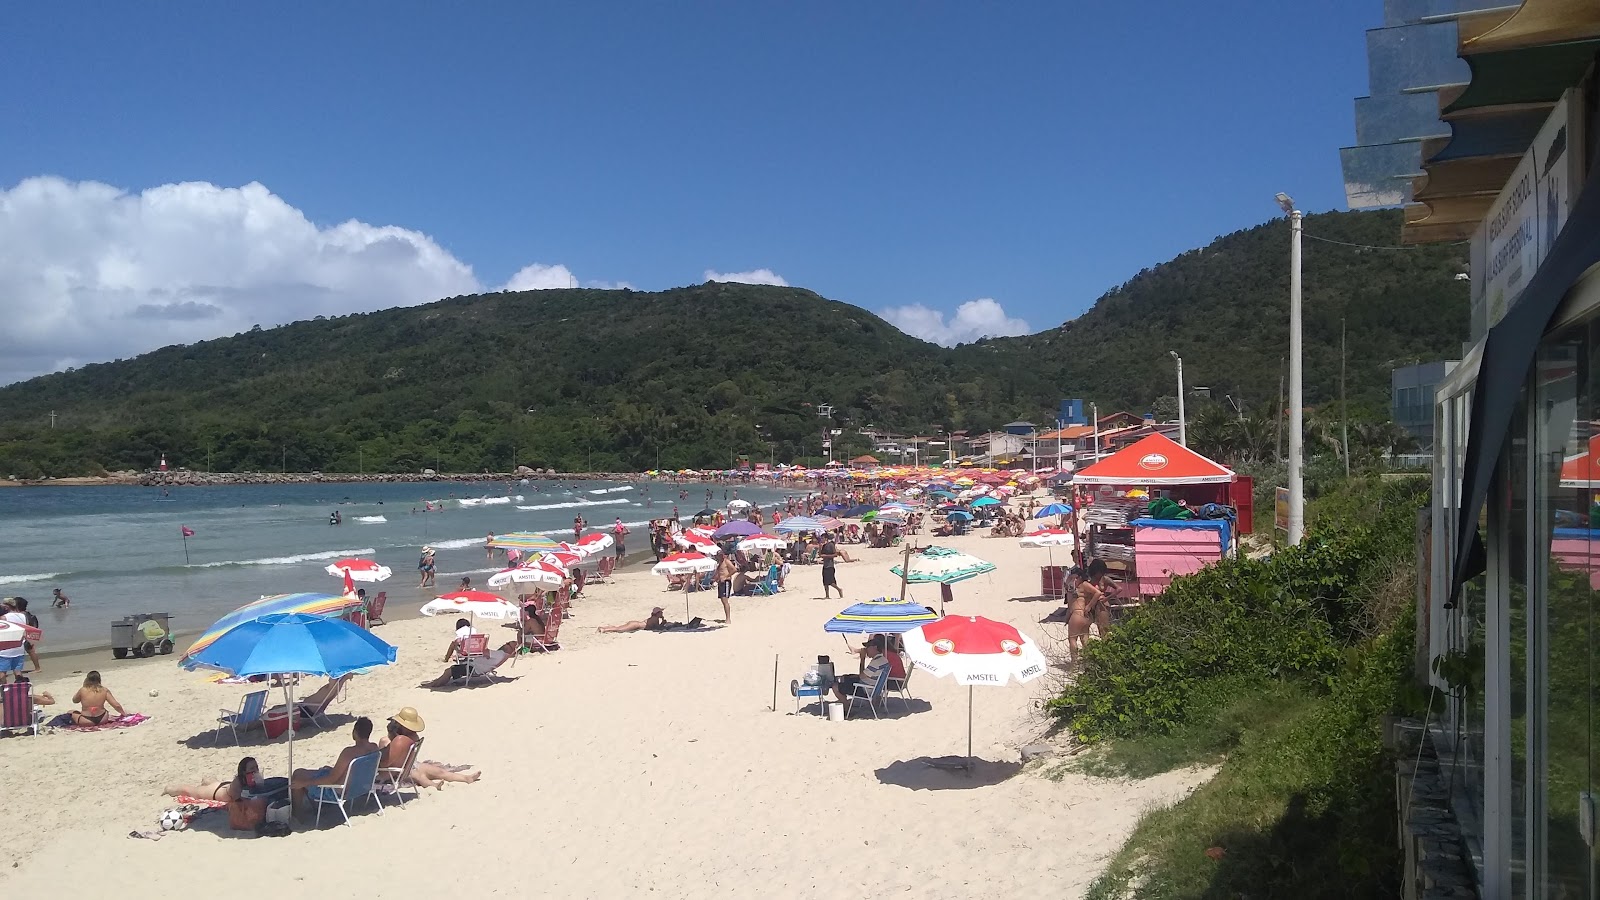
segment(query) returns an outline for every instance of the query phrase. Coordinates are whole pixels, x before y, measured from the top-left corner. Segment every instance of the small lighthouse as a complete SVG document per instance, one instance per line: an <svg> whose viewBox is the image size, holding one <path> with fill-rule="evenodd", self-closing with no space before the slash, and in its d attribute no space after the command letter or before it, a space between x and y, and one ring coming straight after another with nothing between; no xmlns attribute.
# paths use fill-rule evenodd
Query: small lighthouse
<svg viewBox="0 0 1600 900"><path fill-rule="evenodd" d="M162 453L160 459L158 471L165 472L168 470L168 465L164 453Z"/></svg>

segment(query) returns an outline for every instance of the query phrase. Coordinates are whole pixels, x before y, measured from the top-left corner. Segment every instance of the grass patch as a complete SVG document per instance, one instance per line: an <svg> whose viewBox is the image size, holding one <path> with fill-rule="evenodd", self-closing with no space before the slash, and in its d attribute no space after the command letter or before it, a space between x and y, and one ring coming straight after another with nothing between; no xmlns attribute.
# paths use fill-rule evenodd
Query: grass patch
<svg viewBox="0 0 1600 900"><path fill-rule="evenodd" d="M1195 688L1188 717L1182 725L1167 733L1152 733L1112 740L1087 750L1072 760L1067 769L1098 777L1144 778L1182 767L1214 763L1235 749L1248 734L1262 732L1303 712L1313 700L1303 686L1289 682L1254 683L1233 679L1218 679Z"/></svg>

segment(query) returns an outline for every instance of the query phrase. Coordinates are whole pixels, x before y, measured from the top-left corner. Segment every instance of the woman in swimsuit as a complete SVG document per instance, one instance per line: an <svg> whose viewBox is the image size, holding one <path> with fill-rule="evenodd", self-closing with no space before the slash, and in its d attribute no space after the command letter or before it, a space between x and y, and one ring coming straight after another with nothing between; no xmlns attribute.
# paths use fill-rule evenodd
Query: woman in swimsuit
<svg viewBox="0 0 1600 900"><path fill-rule="evenodd" d="M248 792L261 782L258 762L252 757L245 757L239 762L234 780L221 781L205 778L197 785L168 785L163 792L166 796L227 801L231 828L241 830L253 830L263 821L268 798L248 796Z"/></svg>
<svg viewBox="0 0 1600 900"><path fill-rule="evenodd" d="M1103 602L1104 594L1095 584L1097 574L1104 575L1105 566L1102 560L1093 560L1089 565L1086 576L1078 582L1076 593L1071 597L1068 624L1068 642L1071 661L1075 667L1079 662L1081 651L1085 645L1092 620L1092 612Z"/></svg>
<svg viewBox="0 0 1600 900"><path fill-rule="evenodd" d="M100 672L91 669L87 674L82 686L72 697L72 702L81 705L82 709L70 711L73 724L80 727L95 726L105 723L109 716L106 706L113 708L119 718L126 715L125 710L110 691L102 685Z"/></svg>

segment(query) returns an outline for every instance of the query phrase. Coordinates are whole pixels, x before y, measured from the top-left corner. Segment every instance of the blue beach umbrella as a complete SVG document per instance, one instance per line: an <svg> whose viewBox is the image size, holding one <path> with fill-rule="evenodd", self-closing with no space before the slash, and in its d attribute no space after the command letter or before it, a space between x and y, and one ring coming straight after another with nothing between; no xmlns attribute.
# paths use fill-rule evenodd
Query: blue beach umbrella
<svg viewBox="0 0 1600 900"><path fill-rule="evenodd" d="M239 677L260 675L303 674L336 677L396 661L396 648L362 628L345 621L295 613L266 615L233 627L199 652L187 655L180 664L186 669L209 668ZM289 771L293 773L293 682L285 681L286 712L289 718Z"/></svg>
<svg viewBox="0 0 1600 900"><path fill-rule="evenodd" d="M974 517L969 513L959 509L949 511L946 515L946 518L951 521L969 521Z"/></svg>
<svg viewBox="0 0 1600 900"><path fill-rule="evenodd" d="M1034 518L1041 519L1070 514L1074 511L1072 506L1058 503L1052 503L1042 508L1035 513Z"/></svg>
<svg viewBox="0 0 1600 900"><path fill-rule="evenodd" d="M973 501L971 506L975 508L998 505L1002 502L992 497L986 496Z"/></svg>
<svg viewBox="0 0 1600 900"><path fill-rule="evenodd" d="M784 520L774 526L774 530L779 533L818 532L827 530L822 524L813 518L802 516L795 516Z"/></svg>

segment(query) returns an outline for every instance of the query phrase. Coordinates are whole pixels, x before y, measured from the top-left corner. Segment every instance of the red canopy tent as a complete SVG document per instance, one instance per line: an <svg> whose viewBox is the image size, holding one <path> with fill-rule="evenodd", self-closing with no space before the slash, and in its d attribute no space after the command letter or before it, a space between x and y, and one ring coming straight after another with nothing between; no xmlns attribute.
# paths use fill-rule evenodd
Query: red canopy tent
<svg viewBox="0 0 1600 900"><path fill-rule="evenodd" d="M1585 489L1600 488L1600 434L1589 439L1587 452L1565 459L1562 466L1560 476L1560 487Z"/></svg>
<svg viewBox="0 0 1600 900"><path fill-rule="evenodd" d="M1156 432L1076 473L1072 479L1075 485L1148 485L1157 486L1232 483L1237 478L1234 472Z"/></svg>

